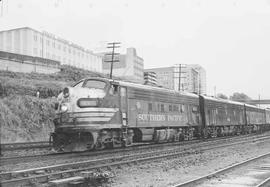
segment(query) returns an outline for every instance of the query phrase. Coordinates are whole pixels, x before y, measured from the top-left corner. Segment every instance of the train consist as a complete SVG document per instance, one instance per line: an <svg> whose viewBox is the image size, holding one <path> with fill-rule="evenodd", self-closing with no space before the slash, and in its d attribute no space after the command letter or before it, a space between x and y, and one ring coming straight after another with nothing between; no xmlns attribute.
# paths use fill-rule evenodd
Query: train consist
<svg viewBox="0 0 270 187"><path fill-rule="evenodd" d="M242 103L225 100L199 95L189 93L179 92L162 88L102 78L88 78L80 81L73 86L64 88L63 92L58 97L58 104L56 105L57 115L56 119L54 119L55 129L51 136L54 148L63 151L80 151L85 150L111 148L123 146L129 146L136 142L164 142L188 140L196 138L205 138L249 133L268 130L270 129L270 111Z"/></svg>

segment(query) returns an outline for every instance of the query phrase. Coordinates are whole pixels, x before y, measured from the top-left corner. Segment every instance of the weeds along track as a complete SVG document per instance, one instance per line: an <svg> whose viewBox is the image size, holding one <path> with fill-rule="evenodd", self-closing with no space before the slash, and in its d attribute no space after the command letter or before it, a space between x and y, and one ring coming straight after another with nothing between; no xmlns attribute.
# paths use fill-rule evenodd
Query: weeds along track
<svg viewBox="0 0 270 187"><path fill-rule="evenodd" d="M257 156L239 163L235 164L205 175L182 183L176 184L170 187L192 187L196 186L205 187L212 187L221 185L240 186L245 186L266 187L270 187L270 176L269 178L270 170L270 152Z"/></svg>
<svg viewBox="0 0 270 187"><path fill-rule="evenodd" d="M27 169L25 170L18 170L9 172L1 173L0 176L2 187L11 186L28 185L33 183L33 181L36 183L47 183L52 180L57 179L72 177L78 175L82 172L89 171L97 171L101 169L106 169L110 170L114 167L126 164L130 164L134 163L150 161L160 159L177 157L189 154L195 154L204 151L228 147L235 145L257 142L262 142L270 139L270 135L262 135L256 136L251 136L237 137L226 139L214 139L207 141L201 141L194 143L188 142L183 146L168 146L164 149L165 146L163 144L163 149L154 150L152 145L146 145L137 148L141 150L138 152L130 151L128 155L124 150L119 150L120 155L118 153L114 154L110 153L105 157L104 153L102 158L92 158L83 161L64 164L52 165L44 167Z"/></svg>
<svg viewBox="0 0 270 187"><path fill-rule="evenodd" d="M211 142L216 143L227 141L243 140L252 138L265 137L267 138L270 133L266 133L262 134L253 134L245 135L230 137L222 137L209 139L203 140L205 141L199 140L195 140L178 142L168 143L156 144L152 144L146 143L136 144L130 147L113 149L80 152L57 153L48 150L48 154L36 154L26 155L6 156L0 157L1 163L1 167L10 164L16 164L28 162L39 161L49 160L51 159L55 160L70 159L82 157L93 157L120 154L131 154L135 152L141 152L145 150L149 150L173 148L178 148L180 145L183 149L187 146L191 146L200 143L200 144L205 143Z"/></svg>

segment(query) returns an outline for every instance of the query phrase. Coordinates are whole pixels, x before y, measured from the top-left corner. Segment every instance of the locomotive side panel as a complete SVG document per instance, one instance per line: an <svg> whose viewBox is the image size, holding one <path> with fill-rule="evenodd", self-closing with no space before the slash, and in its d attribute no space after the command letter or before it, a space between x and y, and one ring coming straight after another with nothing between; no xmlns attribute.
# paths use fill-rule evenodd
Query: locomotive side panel
<svg viewBox="0 0 270 187"><path fill-rule="evenodd" d="M128 95L129 95L128 101L129 109L129 126L132 127L175 127L190 126L194 125L195 126L200 124L200 116L198 106L198 99L189 98L185 99L184 96L178 95L171 95L171 98L163 93L158 93L148 92L144 90L135 90L129 89Z"/></svg>
<svg viewBox="0 0 270 187"><path fill-rule="evenodd" d="M266 116L266 125L267 123L269 127L270 125L270 110L265 110Z"/></svg>
<svg viewBox="0 0 270 187"><path fill-rule="evenodd" d="M250 125L256 125L265 124L265 111L262 109L257 108L254 106L252 106L246 105L246 110L247 120L247 124Z"/></svg>
<svg viewBox="0 0 270 187"><path fill-rule="evenodd" d="M210 137L222 136L235 133L240 133L242 128L245 126L244 105L230 102L231 101L220 100L213 98L204 97L205 124L206 126L204 130L204 136L212 136Z"/></svg>
<svg viewBox="0 0 270 187"><path fill-rule="evenodd" d="M239 106L237 105L228 103L213 101L208 100L207 102L206 100L206 119L208 119L206 124L209 126L213 125L216 126L221 126L240 125L244 125L245 123L244 118L244 107L240 105Z"/></svg>

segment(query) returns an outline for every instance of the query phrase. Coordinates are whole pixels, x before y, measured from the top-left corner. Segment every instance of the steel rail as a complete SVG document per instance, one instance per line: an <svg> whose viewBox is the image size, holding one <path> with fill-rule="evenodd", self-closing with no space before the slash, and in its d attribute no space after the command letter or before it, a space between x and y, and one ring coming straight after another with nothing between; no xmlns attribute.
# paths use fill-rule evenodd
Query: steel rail
<svg viewBox="0 0 270 187"><path fill-rule="evenodd" d="M270 185L270 177L269 177L263 181L254 187L269 187Z"/></svg>
<svg viewBox="0 0 270 187"><path fill-rule="evenodd" d="M184 154L191 150L193 152L195 147L184 150L170 150L171 152L167 150L165 151L153 152L141 154L132 155L101 159L97 160L90 160L76 163L66 164L59 166L52 166L37 168L30 169L27 174L27 170L16 171L10 172L10 176L17 176L22 174L24 176L37 173L44 171L48 172L48 174L33 176L25 178L20 178L2 181L2 186L4 187L9 186L30 184L34 180L40 182L48 182L50 178L60 178L68 175L72 176L76 173L89 170L97 169L119 165L121 165L136 162L140 162L157 159L171 157L180 156L178 155ZM203 147L200 145L196 148L200 151L205 151L219 148L228 147L234 145L252 142L261 141L265 140L265 138L260 138L256 140L242 141L230 143L226 143L226 141L224 145L211 145L212 147ZM55 172L54 169L64 169L64 167L74 168L75 166L84 168L70 169L65 171ZM100 161L100 164L96 163ZM94 167L93 164L97 164ZM122 160L127 159L129 160ZM138 158L135 157L138 156Z"/></svg>
<svg viewBox="0 0 270 187"><path fill-rule="evenodd" d="M52 153L47 154L29 155L24 156L4 157L0 157L1 163L3 166L7 163L17 163L21 161L25 162L26 161L30 160L31 161L42 158L43 159L49 159L50 157L54 158L59 157L59 158L75 156L95 156L103 154L120 153L118 152L129 151L133 151L139 149L159 148L160 147L173 146L190 144L191 145L195 143L203 142L222 141L230 141L234 140L247 138L248 139L253 137L254 138L263 137L268 135L262 134L249 134L247 135L236 136L228 137L220 137L203 140L202 139L188 140L190 141L174 142L166 143L154 144L144 143L135 145L130 147L122 148L118 148L111 150L112 149L100 150L90 151L76 152L72 152Z"/></svg>
<svg viewBox="0 0 270 187"><path fill-rule="evenodd" d="M212 177L223 174L234 169L238 167L240 167L263 158L268 157L270 156L270 153L265 153L267 154L263 154L256 157L254 157L245 161L238 163L235 164L211 173L197 178L195 179L190 180L182 183L176 184L170 187L181 187L194 186L199 183L201 183L206 180ZM269 181L265 181L265 183L267 182ZM260 187L262 186L257 186Z"/></svg>
<svg viewBox="0 0 270 187"><path fill-rule="evenodd" d="M46 148L51 147L49 142L47 141L42 141L38 142L26 142L10 143L5 143L0 145L1 147L1 151L14 150L28 149L39 148Z"/></svg>

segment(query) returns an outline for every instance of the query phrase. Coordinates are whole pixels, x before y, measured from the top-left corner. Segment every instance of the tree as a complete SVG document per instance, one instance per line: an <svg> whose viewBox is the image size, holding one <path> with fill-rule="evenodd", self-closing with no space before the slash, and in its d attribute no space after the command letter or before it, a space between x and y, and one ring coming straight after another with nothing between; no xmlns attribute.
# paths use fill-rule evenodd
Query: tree
<svg viewBox="0 0 270 187"><path fill-rule="evenodd" d="M228 99L228 98L225 94L221 93L219 93L218 92L217 97L223 99Z"/></svg>
<svg viewBox="0 0 270 187"><path fill-rule="evenodd" d="M251 100L251 98L245 94L244 93L240 93L236 92L235 93L234 92L232 96L230 96L231 101L232 100L237 101L246 101Z"/></svg>

